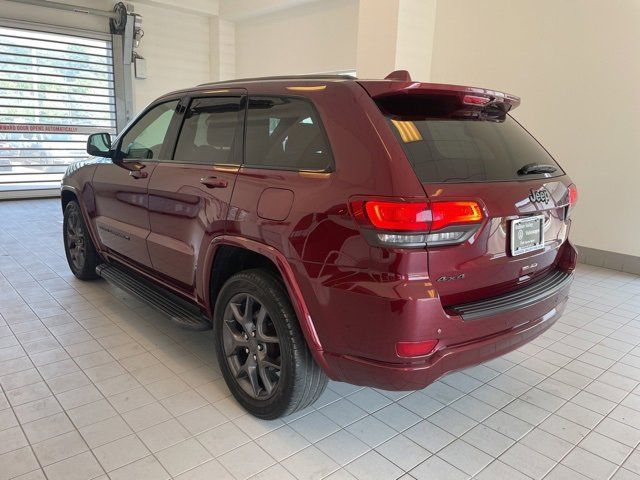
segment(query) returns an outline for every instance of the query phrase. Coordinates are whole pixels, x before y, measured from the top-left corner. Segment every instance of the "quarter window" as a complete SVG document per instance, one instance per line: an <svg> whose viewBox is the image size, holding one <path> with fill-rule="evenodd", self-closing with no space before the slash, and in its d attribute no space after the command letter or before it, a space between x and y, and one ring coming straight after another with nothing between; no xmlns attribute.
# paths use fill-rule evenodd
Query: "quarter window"
<svg viewBox="0 0 640 480"><path fill-rule="evenodd" d="M172 118L178 104L178 100L159 104L144 114L124 136L121 143L121 149L124 153L124 158L133 159L159 159L162 147Z"/></svg>
<svg viewBox="0 0 640 480"><path fill-rule="evenodd" d="M297 98L271 97L251 97L249 102L245 151L245 165L261 168L275 168L287 170L326 171L332 167L333 162L328 142L317 113L310 101Z"/></svg>
<svg viewBox="0 0 640 480"><path fill-rule="evenodd" d="M236 137L241 130L242 119L244 107L240 97L210 97L193 99L189 108L185 114L185 119L179 137L174 156L176 162L192 163L210 165L239 165L235 151Z"/></svg>

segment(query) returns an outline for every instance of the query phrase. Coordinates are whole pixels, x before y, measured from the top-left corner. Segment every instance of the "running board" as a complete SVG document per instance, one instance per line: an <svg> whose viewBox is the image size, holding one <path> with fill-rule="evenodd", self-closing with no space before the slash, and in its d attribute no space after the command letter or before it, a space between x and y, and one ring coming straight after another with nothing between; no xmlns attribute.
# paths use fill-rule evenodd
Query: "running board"
<svg viewBox="0 0 640 480"><path fill-rule="evenodd" d="M192 330L208 330L212 328L211 322L194 306L168 290L143 279L120 266L113 264L101 264L96 267L96 273L108 282L166 314L176 323L184 328Z"/></svg>

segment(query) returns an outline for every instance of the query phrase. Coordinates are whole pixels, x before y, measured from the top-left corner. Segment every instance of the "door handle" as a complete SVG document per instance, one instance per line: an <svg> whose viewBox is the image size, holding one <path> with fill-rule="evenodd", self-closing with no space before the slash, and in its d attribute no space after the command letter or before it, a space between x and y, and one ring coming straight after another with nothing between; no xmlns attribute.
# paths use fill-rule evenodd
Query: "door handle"
<svg viewBox="0 0 640 480"><path fill-rule="evenodd" d="M212 176L210 177L205 177L201 178L200 182L208 188L225 188L229 185L228 184L227 180L222 179L218 179L217 177Z"/></svg>
<svg viewBox="0 0 640 480"><path fill-rule="evenodd" d="M130 170L129 172L129 176L135 179L147 178L149 173L145 171L140 169L141 170Z"/></svg>

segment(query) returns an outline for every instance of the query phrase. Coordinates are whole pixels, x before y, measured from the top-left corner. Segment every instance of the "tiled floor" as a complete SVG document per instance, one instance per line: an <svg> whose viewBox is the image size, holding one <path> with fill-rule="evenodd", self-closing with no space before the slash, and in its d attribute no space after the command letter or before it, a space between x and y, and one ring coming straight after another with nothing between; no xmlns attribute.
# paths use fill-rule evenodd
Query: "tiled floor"
<svg viewBox="0 0 640 480"><path fill-rule="evenodd" d="M314 408L281 421L263 422L246 415L231 398L216 368L210 333L195 333L177 329L163 316L101 282L79 282L69 273L61 245L61 211L56 200L0 202L0 480L15 478L34 480L131 479L135 480L256 478L265 479L461 479L475 476L479 479L640 479L640 346L640 277L580 265L567 314L550 331L532 343L504 357L446 377L421 392L393 393L332 383Z"/></svg>

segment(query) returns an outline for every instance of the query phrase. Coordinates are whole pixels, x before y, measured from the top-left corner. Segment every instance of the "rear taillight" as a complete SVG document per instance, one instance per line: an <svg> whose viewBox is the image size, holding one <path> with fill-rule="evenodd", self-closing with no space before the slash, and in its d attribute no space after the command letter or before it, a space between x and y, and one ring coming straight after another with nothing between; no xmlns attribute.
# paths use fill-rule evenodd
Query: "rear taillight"
<svg viewBox="0 0 640 480"><path fill-rule="evenodd" d="M578 198L578 192L577 187L573 184L572 184L568 187L568 191L569 203L570 208L573 208L577 202Z"/></svg>
<svg viewBox="0 0 640 480"><path fill-rule="evenodd" d="M371 243L376 245L402 248L421 247L428 245L448 245L460 243L467 239L476 231L484 216L482 209L478 203L473 201L451 201L421 202L357 199L350 203L351 211L356 221L363 227L362 232Z"/></svg>
<svg viewBox="0 0 640 480"><path fill-rule="evenodd" d="M431 203L432 219L431 230L438 230L453 224L461 224L476 223L482 220L483 216L481 207L477 202L469 201L455 201L451 202L435 202Z"/></svg>
<svg viewBox="0 0 640 480"><path fill-rule="evenodd" d="M577 202L578 198L578 192L577 188L573 183L568 187L567 192L568 200L568 204L566 212L566 218L569 218L571 213L575 206Z"/></svg>
<svg viewBox="0 0 640 480"><path fill-rule="evenodd" d="M372 200L363 202L366 215L374 226L380 229L388 230L409 231L423 231L428 229L430 216L427 203L423 202L418 202L414 203L379 201Z"/></svg>

